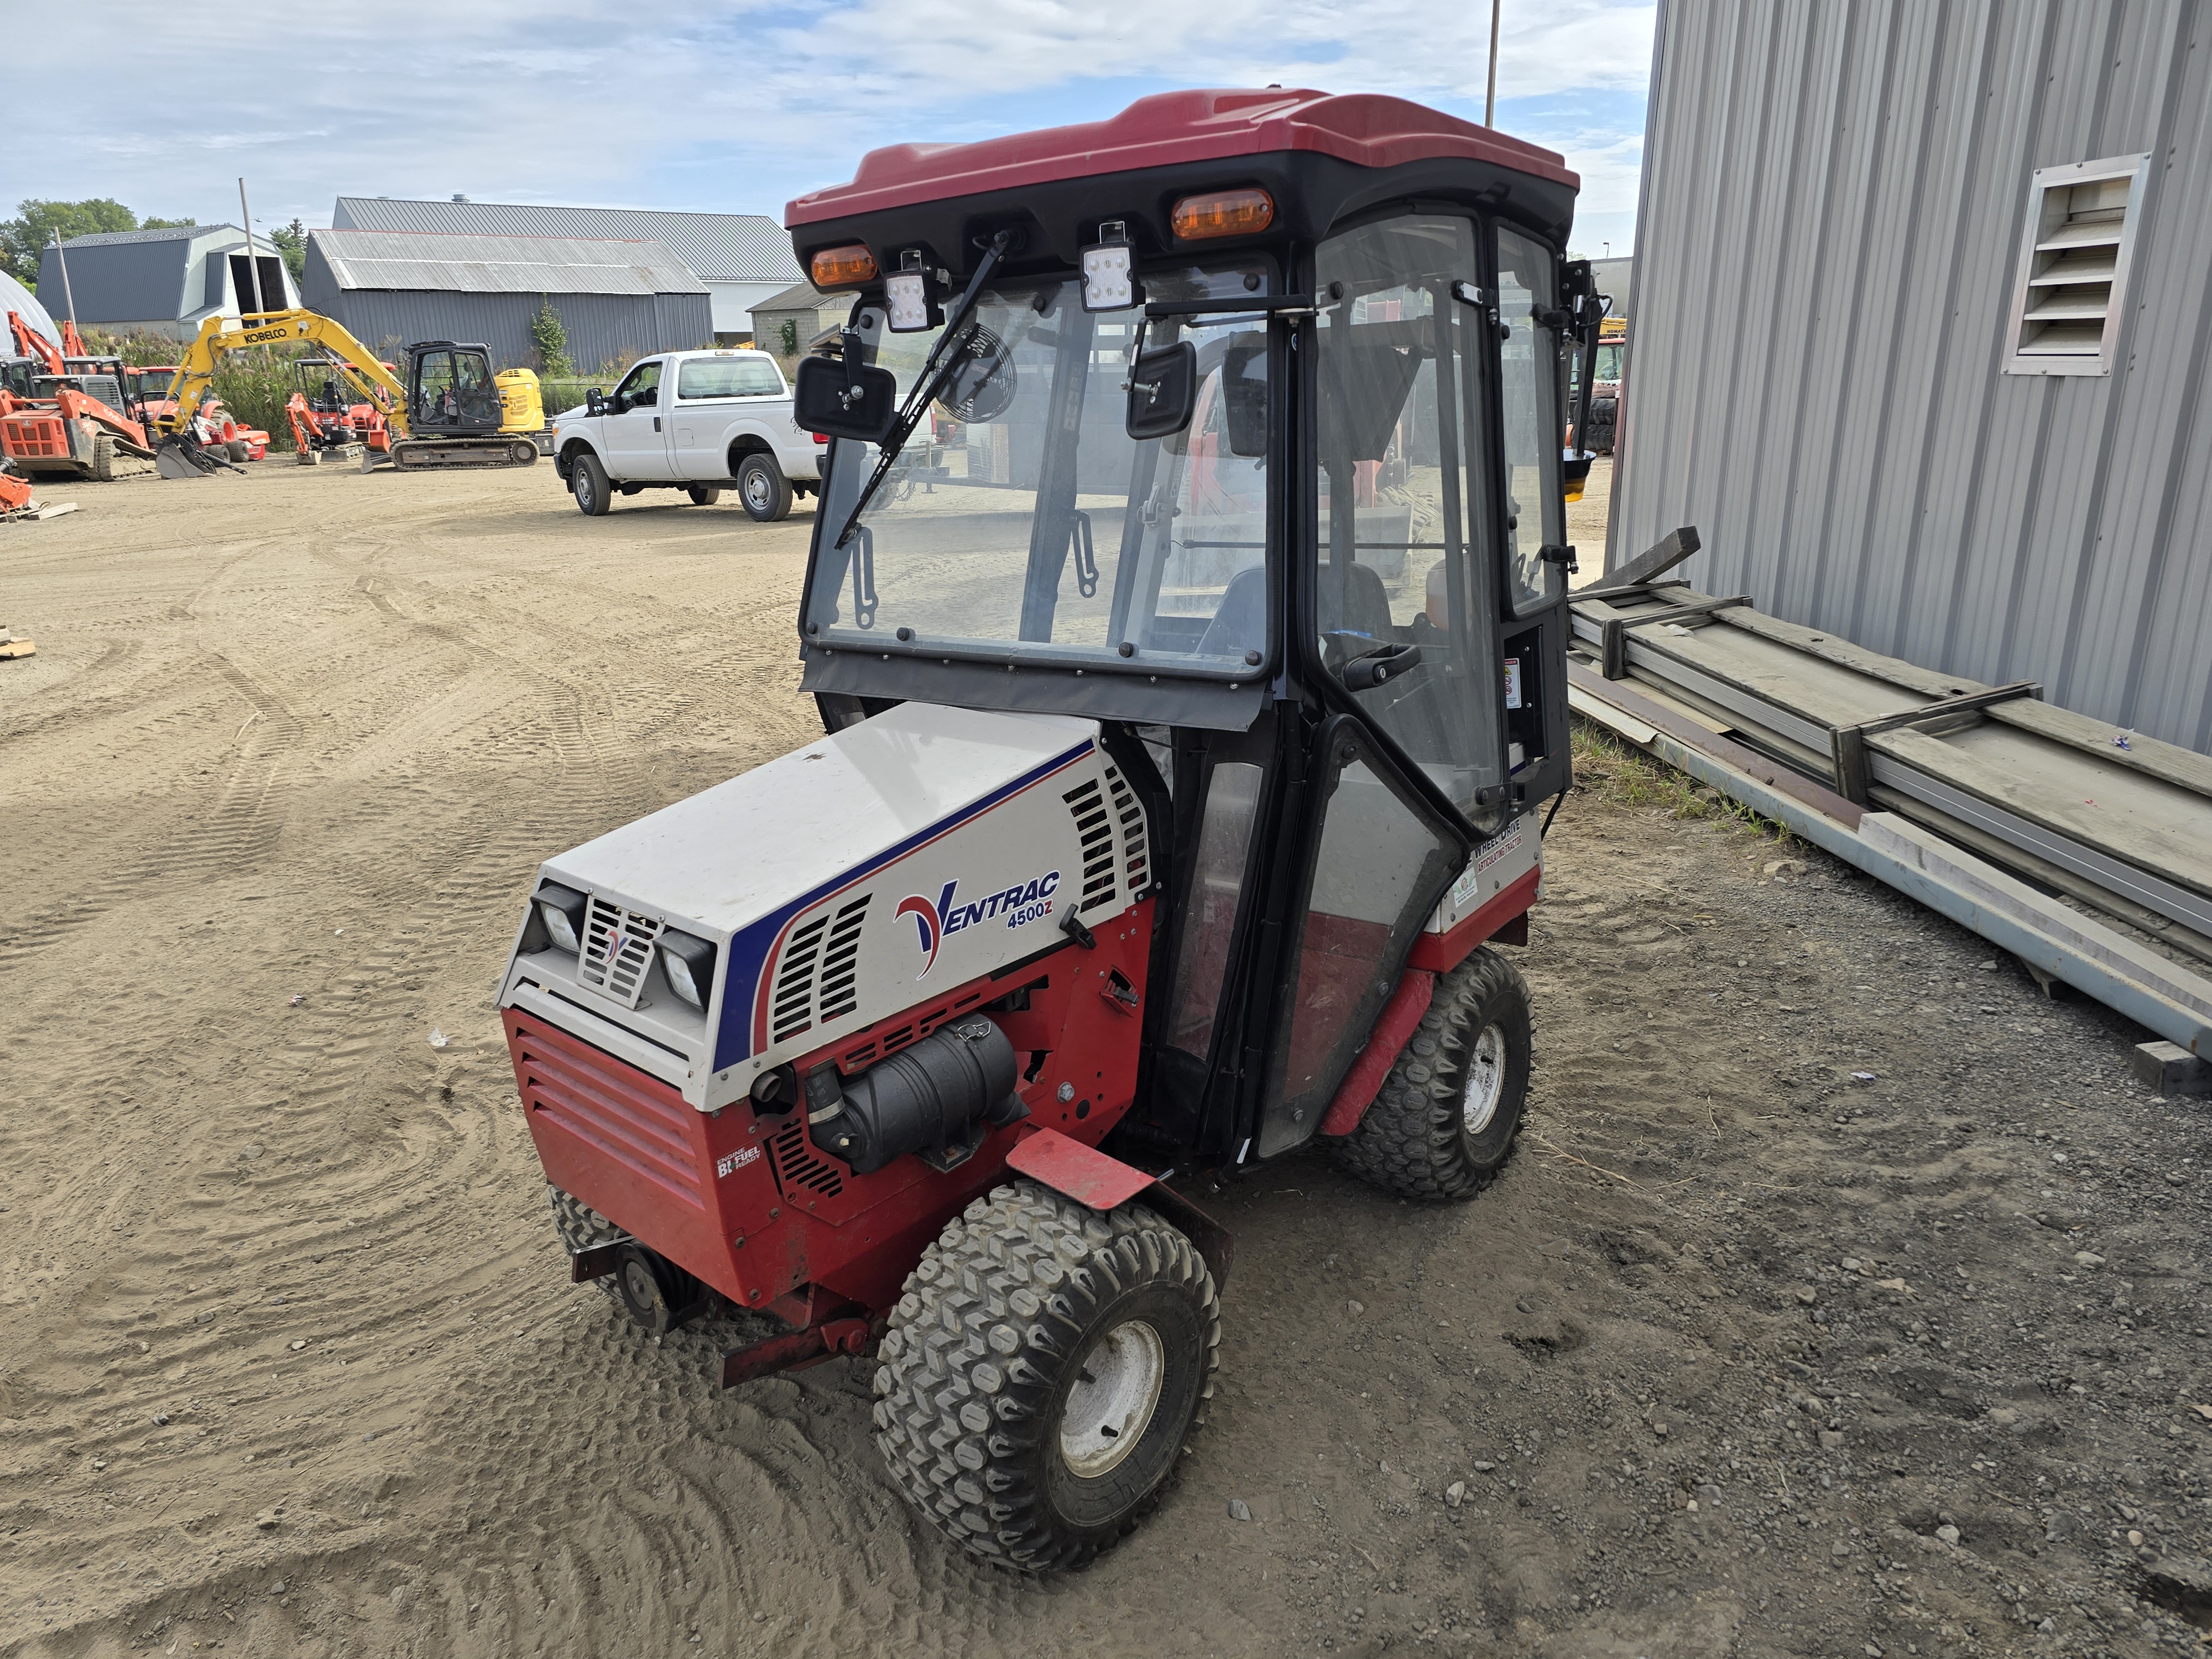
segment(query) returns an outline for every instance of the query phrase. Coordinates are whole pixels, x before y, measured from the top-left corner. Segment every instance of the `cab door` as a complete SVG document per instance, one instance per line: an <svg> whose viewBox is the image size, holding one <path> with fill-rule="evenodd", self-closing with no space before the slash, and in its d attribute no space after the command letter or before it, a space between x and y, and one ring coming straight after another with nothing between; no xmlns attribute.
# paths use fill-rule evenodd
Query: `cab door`
<svg viewBox="0 0 2212 1659"><path fill-rule="evenodd" d="M1469 858L1475 837L1501 821L1507 787L1506 696L1499 646L1500 555L1488 468L1492 337L1474 219L1428 211L1382 216L1325 239L1316 250L1315 292L1324 300L1313 326L1311 531L1298 559L1293 635L1326 720L1308 757L1301 865L1292 881L1257 1144L1262 1157L1290 1149L1313 1134L1397 983L1414 940Z"/></svg>
<svg viewBox="0 0 2212 1659"><path fill-rule="evenodd" d="M667 419L662 407L662 361L651 358L635 366L618 385L611 401L611 412L603 418L602 434L606 465L614 481L666 482L674 477L670 457L671 438L665 429Z"/></svg>

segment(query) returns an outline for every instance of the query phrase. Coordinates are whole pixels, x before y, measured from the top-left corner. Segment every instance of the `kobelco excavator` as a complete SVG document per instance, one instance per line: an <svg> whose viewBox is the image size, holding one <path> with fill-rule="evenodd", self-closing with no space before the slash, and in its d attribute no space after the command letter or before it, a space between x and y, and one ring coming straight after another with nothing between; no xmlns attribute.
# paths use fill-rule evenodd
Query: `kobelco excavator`
<svg viewBox="0 0 2212 1659"><path fill-rule="evenodd" d="M535 432L511 424L515 416L502 399L485 345L432 340L404 348L404 382L336 320L301 308L206 319L185 353L166 396L174 407L157 420L156 464L164 477L198 477L229 465L198 436L194 416L222 357L236 350L261 346L310 343L322 347L334 377L342 380L380 417L381 449L374 441L362 457L364 471L385 464L411 470L520 466L535 463L540 453Z"/></svg>

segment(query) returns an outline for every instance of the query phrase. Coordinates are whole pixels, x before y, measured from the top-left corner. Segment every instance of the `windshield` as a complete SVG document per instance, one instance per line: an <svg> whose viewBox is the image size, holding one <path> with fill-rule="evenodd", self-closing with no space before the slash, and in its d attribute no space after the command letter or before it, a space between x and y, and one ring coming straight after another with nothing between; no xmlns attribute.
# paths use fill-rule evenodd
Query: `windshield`
<svg viewBox="0 0 2212 1659"><path fill-rule="evenodd" d="M1154 321L1146 329L1146 350L1187 340L1196 349L1199 378L1193 421L1182 433L1139 442L1126 436L1126 390L1139 312L1085 313L1077 280L987 289L975 313L979 329L952 382L917 427L842 552L831 544L875 459L873 449L848 441L836 445L807 618L811 638L956 656L1107 665L1139 671L1246 675L1267 649L1266 572L1269 368L1265 319L1254 313ZM1149 301L1238 297L1267 289L1267 266L1249 262L1141 273ZM903 397L935 344L935 332L884 336L876 360L896 374Z"/></svg>

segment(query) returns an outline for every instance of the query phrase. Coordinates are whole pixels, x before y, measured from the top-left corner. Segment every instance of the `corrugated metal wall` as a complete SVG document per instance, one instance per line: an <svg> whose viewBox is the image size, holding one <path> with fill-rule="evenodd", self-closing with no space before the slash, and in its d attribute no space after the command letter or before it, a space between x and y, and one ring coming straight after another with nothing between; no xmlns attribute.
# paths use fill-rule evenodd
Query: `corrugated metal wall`
<svg viewBox="0 0 2212 1659"><path fill-rule="evenodd" d="M539 366L527 327L543 301L538 295L339 289L311 257L305 300L308 308L332 317L372 349L436 338L485 343L497 368ZM569 356L587 378L601 366L663 350L690 349L714 343L709 297L700 295L560 295L551 301L568 335Z"/></svg>
<svg viewBox="0 0 2212 1659"><path fill-rule="evenodd" d="M2212 753L2212 422L2206 392L2212 295L2212 0L1661 0L1610 560L1616 566L1677 525L1696 524L1706 547L1686 571L1706 592L1751 593L1762 610L1927 665L1989 682L2037 678L2054 702ZM2113 374L2049 379L2000 374L2031 178L2036 167L2151 152Z"/></svg>

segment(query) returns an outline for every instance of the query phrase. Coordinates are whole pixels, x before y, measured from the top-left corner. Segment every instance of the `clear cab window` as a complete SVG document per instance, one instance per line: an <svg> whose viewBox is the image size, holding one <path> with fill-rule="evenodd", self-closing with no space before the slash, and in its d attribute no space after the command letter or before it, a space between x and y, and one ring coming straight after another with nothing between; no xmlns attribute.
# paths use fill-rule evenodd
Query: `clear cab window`
<svg viewBox="0 0 2212 1659"><path fill-rule="evenodd" d="M988 289L950 382L930 407L860 517L859 533L839 552L835 538L878 452L841 441L807 619L816 638L864 647L894 638L911 650L938 644L961 654L1017 647L1024 659L1230 678L1248 676L1267 650L1269 358L1265 317L1231 311L1148 324L1146 349L1189 341L1197 351L1198 393L1189 427L1168 437L1134 441L1127 435L1127 390L1140 311L1085 313L1079 280ZM1241 298L1269 291L1271 267L1249 262L1141 272L1148 301ZM928 358L937 332L887 334L875 358L898 378L902 398Z"/></svg>

